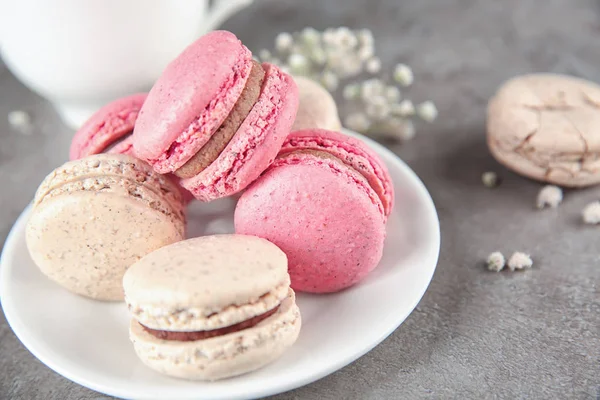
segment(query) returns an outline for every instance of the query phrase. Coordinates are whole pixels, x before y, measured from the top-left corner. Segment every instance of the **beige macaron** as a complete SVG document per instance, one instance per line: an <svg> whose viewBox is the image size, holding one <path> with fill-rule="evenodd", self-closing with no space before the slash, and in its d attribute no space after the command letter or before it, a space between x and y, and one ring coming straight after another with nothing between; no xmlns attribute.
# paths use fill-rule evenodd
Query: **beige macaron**
<svg viewBox="0 0 600 400"><path fill-rule="evenodd" d="M26 240L30 255L35 263L45 275L65 288L77 294L100 300L123 300L122 278L127 268L148 253L165 245L184 239L185 221L180 191L169 179L155 173L148 164L130 156L111 154L101 154L66 163L49 174L38 188L26 230Z"/></svg>
<svg viewBox="0 0 600 400"><path fill-rule="evenodd" d="M499 162L518 173L530 178L567 187L584 187L600 183L600 86L585 80L564 75L546 74L532 74L513 78L502 85L488 104L487 132L490 151Z"/></svg>
<svg viewBox="0 0 600 400"><path fill-rule="evenodd" d="M275 360L296 341L301 327L301 319L287 271L287 257L277 246L261 238L241 235L216 235L190 239L164 247L144 257L127 271L123 280L126 303L133 317L130 327L130 337L139 358L150 368L170 376L194 380L214 380L235 376L255 370Z"/></svg>
<svg viewBox="0 0 600 400"><path fill-rule="evenodd" d="M326 89L316 82L308 78L300 76L295 76L294 79L297 85L299 94L299 105L295 121L291 130L292 131L302 130L310 128L318 128L338 131L341 129L341 125L336 104L333 98Z"/></svg>

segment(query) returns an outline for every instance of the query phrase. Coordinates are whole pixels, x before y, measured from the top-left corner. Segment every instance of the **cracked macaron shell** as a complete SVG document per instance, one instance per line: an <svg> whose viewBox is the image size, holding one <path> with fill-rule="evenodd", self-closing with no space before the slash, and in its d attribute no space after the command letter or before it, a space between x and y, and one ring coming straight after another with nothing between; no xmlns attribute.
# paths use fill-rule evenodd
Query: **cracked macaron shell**
<svg viewBox="0 0 600 400"><path fill-rule="evenodd" d="M385 218L379 197L360 173L341 161L320 157L310 153L289 153L277 159L269 169L245 191L238 202L234 217L236 233L260 236L271 241L283 250L288 258L288 269L291 279L291 286L294 290L317 293L335 292L356 284L378 265L382 255L385 236Z"/></svg>
<svg viewBox="0 0 600 400"><path fill-rule="evenodd" d="M196 380L215 380L234 376L253 371L272 362L281 356L297 340L301 326L301 314L295 302L294 292L290 288L276 313L253 327L224 335L202 340L190 341L162 340L149 333L133 318L130 325L130 339L139 358L149 367L161 373L175 377Z"/></svg>
<svg viewBox="0 0 600 400"><path fill-rule="evenodd" d="M298 106L298 94L296 85L292 78L274 65L263 63L265 74L260 97L236 133L217 159L198 175L181 181L182 186L191 192L198 199L202 201L209 201L238 193L252 182L273 162L289 132L294 120Z"/></svg>
<svg viewBox="0 0 600 400"><path fill-rule="evenodd" d="M91 116L75 134L72 140L70 151L70 159L74 160L105 152L109 148L114 145L109 151L110 153L133 154L133 146L131 137L126 137L132 133L140 110L146 98L147 93L139 93L115 100L104 106ZM121 140L120 144L114 144Z"/></svg>
<svg viewBox="0 0 600 400"><path fill-rule="evenodd" d="M583 187L600 183L600 87L594 83L577 78L553 74L532 74L513 78L502 85L488 104L487 132L489 148L494 157L501 163L518 173L533 179L568 187Z"/></svg>
<svg viewBox="0 0 600 400"><path fill-rule="evenodd" d="M258 237L239 235L215 235L190 239L164 247L146 256L130 268L123 279L126 301L129 309L135 319L152 329L178 331L212 330L229 326L262 314L276 307L287 296L290 281L287 269L287 259L284 253L272 243Z"/></svg>
<svg viewBox="0 0 600 400"><path fill-rule="evenodd" d="M150 163L157 172L164 173L173 172L182 166L195 155L216 131L229 114L245 86L252 67L252 54L233 33L222 31L215 31L201 37L189 46L174 60L169 64L150 91L138 117L133 136L134 147L136 155Z"/></svg>
<svg viewBox="0 0 600 400"><path fill-rule="evenodd" d="M26 241L32 259L45 275L67 289L80 295L100 300L123 300L122 278L127 268L146 254L163 246L184 239L185 228L180 195L172 183L152 171L150 166L130 156L102 154L67 163L50 174L39 187L26 231ZM173 196L167 201L167 193Z"/></svg>

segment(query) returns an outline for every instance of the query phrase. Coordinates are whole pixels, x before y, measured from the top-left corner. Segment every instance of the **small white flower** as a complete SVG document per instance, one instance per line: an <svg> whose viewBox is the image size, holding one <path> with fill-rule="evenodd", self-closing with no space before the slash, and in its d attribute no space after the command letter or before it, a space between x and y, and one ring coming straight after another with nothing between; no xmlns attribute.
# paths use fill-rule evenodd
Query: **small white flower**
<svg viewBox="0 0 600 400"><path fill-rule="evenodd" d="M339 80L337 76L332 72L327 70L322 73L321 78L320 80L324 87L330 91L332 91L336 90L339 84Z"/></svg>
<svg viewBox="0 0 600 400"><path fill-rule="evenodd" d="M514 252L511 256L507 263L508 267L511 271L524 269L527 268L532 268L533 262L529 255L522 252Z"/></svg>
<svg viewBox="0 0 600 400"><path fill-rule="evenodd" d="M352 113L346 117L345 122L346 127L357 132L361 133L365 133L369 129L371 125L370 121L366 115L362 113Z"/></svg>
<svg viewBox="0 0 600 400"><path fill-rule="evenodd" d="M354 83L353 84L349 84L344 87L343 92L343 97L348 100L357 99L360 95L360 87L358 84Z"/></svg>
<svg viewBox="0 0 600 400"><path fill-rule="evenodd" d="M502 270L505 266L506 262L504 257L502 253L498 252L493 252L488 256L487 261L487 266L488 270L498 272Z"/></svg>
<svg viewBox="0 0 600 400"><path fill-rule="evenodd" d="M329 46L335 45L337 39L336 30L333 28L327 28L323 33L322 38L323 42L327 45L331 45Z"/></svg>
<svg viewBox="0 0 600 400"><path fill-rule="evenodd" d="M262 61L269 61L271 58L271 53L269 50L265 49L261 49L258 53L259 59Z"/></svg>
<svg viewBox="0 0 600 400"><path fill-rule="evenodd" d="M556 186L552 185L547 185L540 190L537 197L536 204L538 209L542 209L546 207L556 208L562 202L563 198L563 193L562 189Z"/></svg>
<svg viewBox="0 0 600 400"><path fill-rule="evenodd" d="M26 134L31 133L32 122L31 117L27 112L19 110L14 110L16 111L11 111L8 115L8 121L11 127L20 132Z"/></svg>
<svg viewBox="0 0 600 400"><path fill-rule="evenodd" d="M414 138L416 134L416 130L414 124L411 120L401 120L400 119L401 123L397 132L397 136L400 140L404 141L408 141L413 139Z"/></svg>
<svg viewBox="0 0 600 400"><path fill-rule="evenodd" d="M354 32L349 29L350 28L344 27L338 27L336 34L336 44L340 46L345 49L350 49L354 47L358 44L358 40Z"/></svg>
<svg viewBox="0 0 600 400"><path fill-rule="evenodd" d="M404 86L409 86L414 82L414 77L411 67L401 63L396 65L393 75L395 81L399 83Z"/></svg>
<svg viewBox="0 0 600 400"><path fill-rule="evenodd" d="M381 70L381 60L377 57L372 57L367 61L366 66L366 71L371 74L375 74L380 72Z"/></svg>
<svg viewBox="0 0 600 400"><path fill-rule="evenodd" d="M358 30L356 35L358 40L360 44L364 46L365 45L372 46L374 43L374 38L371 30L367 29L362 29Z"/></svg>
<svg viewBox="0 0 600 400"><path fill-rule="evenodd" d="M309 61L304 55L296 53L292 53L288 58L287 62L292 73L298 75L304 75L308 73L309 67Z"/></svg>
<svg viewBox="0 0 600 400"><path fill-rule="evenodd" d="M358 53L358 58L361 62L365 62L374 56L375 51L374 46L370 45L364 45L359 48Z"/></svg>
<svg viewBox="0 0 600 400"><path fill-rule="evenodd" d="M319 43L321 39L321 34L315 29L311 27L307 27L302 30L301 35L301 39L305 44L309 46L313 46Z"/></svg>
<svg viewBox="0 0 600 400"><path fill-rule="evenodd" d="M407 99L404 100L398 104L394 104L392 107L392 111L393 113L402 117L409 117L414 115L415 113L415 108L411 100Z"/></svg>
<svg viewBox="0 0 600 400"><path fill-rule="evenodd" d="M396 103L400 100L401 96L401 92L400 91L396 86L390 85L385 88L385 96L387 100L391 103Z"/></svg>
<svg viewBox="0 0 600 400"><path fill-rule="evenodd" d="M282 32L277 35L275 42L275 47L278 52L284 52L291 49L292 46L294 42L293 36L289 33L285 32Z"/></svg>
<svg viewBox="0 0 600 400"><path fill-rule="evenodd" d="M584 208L582 212L582 216L584 223L589 224L600 224L600 201L596 201L589 204Z"/></svg>
<svg viewBox="0 0 600 400"><path fill-rule="evenodd" d="M310 60L314 62L316 65L320 66L324 65L327 61L327 56L324 50L319 46L314 46L311 50L308 56L309 56Z"/></svg>
<svg viewBox="0 0 600 400"><path fill-rule="evenodd" d="M390 107L387 101L383 96L378 95L369 98L366 107L366 112L367 116L373 119L378 120L382 120L389 116L390 112Z"/></svg>
<svg viewBox="0 0 600 400"><path fill-rule="evenodd" d="M430 101L426 101L417 106L417 111L420 118L427 122L432 122L436 119L438 115L438 111L434 103Z"/></svg>
<svg viewBox="0 0 600 400"><path fill-rule="evenodd" d="M488 188L493 188L497 186L499 182L499 181L498 177L496 173L491 171L489 171L483 173L481 178L484 185Z"/></svg>
<svg viewBox="0 0 600 400"><path fill-rule="evenodd" d="M367 101L371 98L377 96L382 96L385 86L381 79L373 78L363 81L361 85L361 92L363 100Z"/></svg>

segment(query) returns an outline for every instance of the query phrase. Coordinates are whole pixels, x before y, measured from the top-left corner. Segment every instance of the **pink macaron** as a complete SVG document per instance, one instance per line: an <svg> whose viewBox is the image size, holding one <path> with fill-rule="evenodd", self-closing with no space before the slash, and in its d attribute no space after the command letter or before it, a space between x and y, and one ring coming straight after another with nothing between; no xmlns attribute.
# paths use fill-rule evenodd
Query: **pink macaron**
<svg viewBox="0 0 600 400"><path fill-rule="evenodd" d="M97 154L109 152L109 153L132 154L133 148L131 135L133 131L139 112L146 98L146 93L139 93L116 100L106 105L92 115L76 133L73 138L70 149L70 159L74 160Z"/></svg>
<svg viewBox="0 0 600 400"><path fill-rule="evenodd" d="M182 179L180 183L200 200L208 201L234 194L242 190L262 173L274 160L294 121L298 105L297 88L292 78L273 65L253 61L251 52L230 32L216 31L203 36L184 50L182 54L169 64L150 92L141 110L133 134L133 142L136 155L150 163L159 173L173 173Z"/></svg>
<svg viewBox="0 0 600 400"><path fill-rule="evenodd" d="M318 293L335 292L356 284L378 265L381 258L386 234L385 225L394 203L394 188L388 172L383 161L361 141L336 132L321 130L305 130L290 134L276 160L242 195L235 210L235 228L237 233L259 236L269 240L281 248L288 257L292 287L299 291Z"/></svg>

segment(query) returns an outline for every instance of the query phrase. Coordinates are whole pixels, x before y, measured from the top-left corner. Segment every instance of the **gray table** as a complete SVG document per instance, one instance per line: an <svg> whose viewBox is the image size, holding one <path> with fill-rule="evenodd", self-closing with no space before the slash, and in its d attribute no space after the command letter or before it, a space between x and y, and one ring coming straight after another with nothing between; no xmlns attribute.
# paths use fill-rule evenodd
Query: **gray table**
<svg viewBox="0 0 600 400"><path fill-rule="evenodd" d="M244 15L234 17L224 25L254 50L270 45L277 31L295 31L309 24L321 29L330 26L370 27L375 31L377 49L388 69L399 60L413 66L418 80L409 93L414 100L434 99L440 110L440 119L433 125L421 125L416 140L393 148L426 183L438 208L442 231L441 258L432 283L417 309L386 341L353 364L317 382L273 399L372 399L463 398L600 399L600 283L599 228L582 226L578 215L585 204L600 197L600 189L566 192L566 200L557 210L535 211L532 204L541 185L504 170L488 155L484 140L485 103L499 83L512 75L533 71L565 72L600 82L600 4L593 0L532 0L306 1L259 1ZM7 70L0 68L0 242L46 173L66 159L71 134L47 103L21 86ZM18 342L0 313L0 398L29 399L97 399L105 397L67 381L41 364ZM535 269L522 273L487 273L481 261L493 250L530 252L535 260ZM29 137L9 130L5 115L16 108L31 112L37 129ZM497 190L485 189L480 182L480 174L495 169L505 180Z"/></svg>

